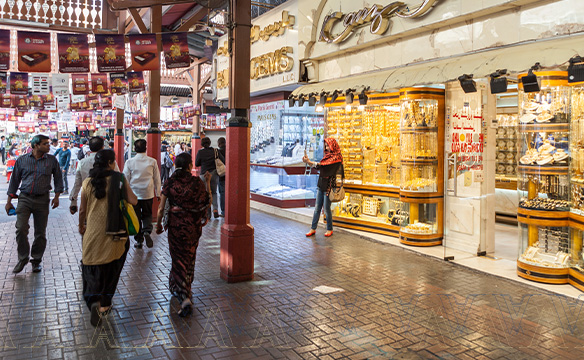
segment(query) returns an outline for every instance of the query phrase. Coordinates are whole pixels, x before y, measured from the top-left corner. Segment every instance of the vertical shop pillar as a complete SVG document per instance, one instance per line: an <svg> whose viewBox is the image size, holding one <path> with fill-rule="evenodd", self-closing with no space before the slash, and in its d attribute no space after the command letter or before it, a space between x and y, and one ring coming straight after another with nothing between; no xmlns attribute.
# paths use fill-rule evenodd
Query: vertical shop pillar
<svg viewBox="0 0 584 360"><path fill-rule="evenodd" d="M123 171L124 164L125 142L123 131L124 113L124 109L116 109L116 132L114 136L114 149L116 156L116 161L120 170Z"/></svg>
<svg viewBox="0 0 584 360"><path fill-rule="evenodd" d="M220 262L220 277L229 283L253 280L254 269L254 230L250 223L250 130L251 124L248 118L248 113L250 102L250 42L251 0L231 0L232 17L230 22L237 24L232 32L232 51L230 55L230 70L229 103L232 110L227 129L226 212L225 221L221 231Z"/></svg>
<svg viewBox="0 0 584 360"><path fill-rule="evenodd" d="M147 131L146 139L147 141L147 156L151 157L157 160L158 168L160 173L161 161L161 132L158 127L158 123L151 123L151 127ZM153 203L152 210L153 216L155 219L157 215L158 207L159 203L156 197L153 199Z"/></svg>

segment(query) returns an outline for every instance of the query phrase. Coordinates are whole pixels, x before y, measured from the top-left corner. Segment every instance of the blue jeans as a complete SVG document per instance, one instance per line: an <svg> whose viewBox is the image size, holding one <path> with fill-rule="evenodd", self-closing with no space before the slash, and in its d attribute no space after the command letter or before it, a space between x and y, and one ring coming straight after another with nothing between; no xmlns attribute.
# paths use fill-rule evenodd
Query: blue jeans
<svg viewBox="0 0 584 360"><path fill-rule="evenodd" d="M329 198L323 190L318 189L316 197L316 202L313 217L311 229L315 230L317 229L318 223L323 206L324 202L324 207L327 225L327 230L332 232L333 228L333 222L331 208L331 203Z"/></svg>

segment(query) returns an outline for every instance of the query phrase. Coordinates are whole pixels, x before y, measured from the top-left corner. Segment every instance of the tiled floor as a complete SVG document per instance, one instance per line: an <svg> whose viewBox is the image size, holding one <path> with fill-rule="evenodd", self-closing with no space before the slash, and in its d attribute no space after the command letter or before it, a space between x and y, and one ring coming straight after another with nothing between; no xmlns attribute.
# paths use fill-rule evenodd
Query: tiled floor
<svg viewBox="0 0 584 360"><path fill-rule="evenodd" d="M493 276L394 246L366 240L356 234L336 229L333 238L324 238L322 228L314 239L304 238L306 224L254 210L250 217L255 229L255 281L228 285L219 278L219 237L222 220L213 220L205 227L198 253L194 285L195 314L185 319L177 317L178 304L168 293L167 282L170 260L165 236L156 237L154 249L135 250L131 248L114 301L115 309L101 328L94 329L89 323L87 310L81 300L80 237L76 232L76 219L67 212L68 203L64 200L58 210L51 211L43 273L33 274L29 265L20 275L10 273L17 259L14 238L14 218L0 214L0 357L6 359L68 358L75 359L256 359L288 358L299 359L382 359L579 359L584 345L583 302L560 296L530 285ZM343 289L340 293L324 294L312 290L321 285Z"/></svg>

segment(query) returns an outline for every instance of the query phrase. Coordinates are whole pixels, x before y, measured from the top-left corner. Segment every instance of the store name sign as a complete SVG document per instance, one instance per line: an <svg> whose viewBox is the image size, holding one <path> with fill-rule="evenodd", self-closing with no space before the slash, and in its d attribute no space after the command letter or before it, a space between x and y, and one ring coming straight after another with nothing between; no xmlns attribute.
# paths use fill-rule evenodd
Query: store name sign
<svg viewBox="0 0 584 360"><path fill-rule="evenodd" d="M283 47L277 50L251 59L250 76L251 80L258 79L272 75L291 71L294 64L294 59L287 55L293 53L293 47Z"/></svg>
<svg viewBox="0 0 584 360"><path fill-rule="evenodd" d="M250 40L252 44L260 40L267 41L269 40L271 36L278 36L283 35L286 29L288 28L292 29L295 23L295 16L289 15L289 11L282 11L282 19L261 29L259 25L252 26L250 34Z"/></svg>
<svg viewBox="0 0 584 360"><path fill-rule="evenodd" d="M375 5L369 7L365 7L357 11L346 14L339 11L331 13L324 18L319 40L330 43L340 43L344 41L358 28L369 25L371 34L382 35L388 30L390 23L390 19L396 16L402 18L415 18L420 17L429 12L434 4L438 0L424 0L422 4L417 8L411 11L406 3L399 1L393 2L387 6ZM342 21L344 29L340 34L333 34L332 30L335 24Z"/></svg>

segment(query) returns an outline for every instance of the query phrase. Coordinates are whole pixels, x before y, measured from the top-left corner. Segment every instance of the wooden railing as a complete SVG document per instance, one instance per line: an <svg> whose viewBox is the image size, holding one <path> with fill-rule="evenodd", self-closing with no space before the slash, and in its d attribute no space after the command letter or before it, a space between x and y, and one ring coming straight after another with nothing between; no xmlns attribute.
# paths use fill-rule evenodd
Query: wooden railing
<svg viewBox="0 0 584 360"><path fill-rule="evenodd" d="M99 29L102 25L103 7L102 0L0 0L0 18L5 19L25 21L56 26L61 26L82 28L89 29Z"/></svg>

